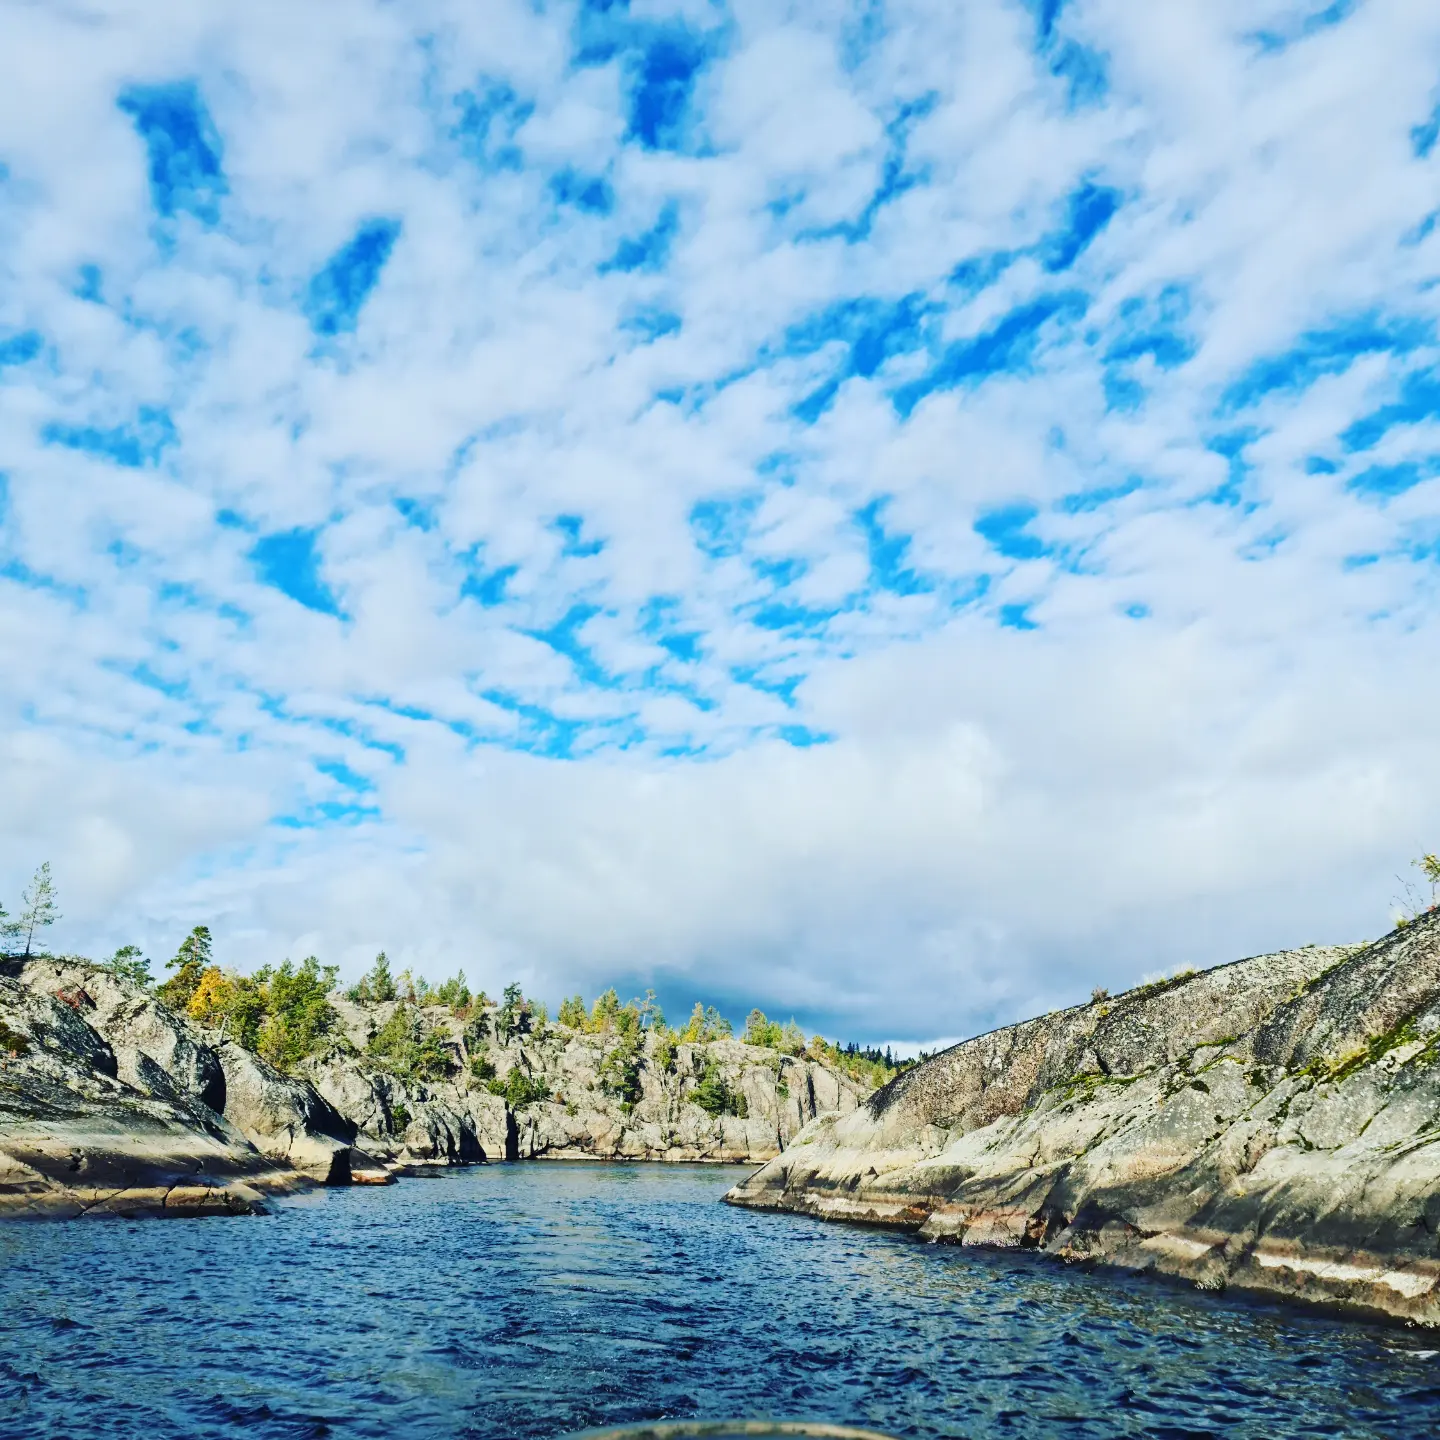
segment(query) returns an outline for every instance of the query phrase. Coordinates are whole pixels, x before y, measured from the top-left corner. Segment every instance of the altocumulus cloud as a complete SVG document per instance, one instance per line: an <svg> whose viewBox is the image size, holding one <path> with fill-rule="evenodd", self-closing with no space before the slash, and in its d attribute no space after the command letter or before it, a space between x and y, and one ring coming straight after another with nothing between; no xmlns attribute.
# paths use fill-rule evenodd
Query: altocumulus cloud
<svg viewBox="0 0 1440 1440"><path fill-rule="evenodd" d="M1302 0L1003 0L798 3L352 4L340 15L273 3L161 6L99 2L82 17L60 7L10 6L0 67L0 899L50 857L66 889L65 945L94 950L137 938L161 955L201 919L239 965L316 951L352 973L379 947L433 975L459 964L491 990L513 977L548 997L611 982L774 1011L847 1036L926 1041L1065 1002L1163 967L1376 932L1409 856L1440 843L1440 770L1434 762L1440 519L1440 11L1423 5Z"/></svg>

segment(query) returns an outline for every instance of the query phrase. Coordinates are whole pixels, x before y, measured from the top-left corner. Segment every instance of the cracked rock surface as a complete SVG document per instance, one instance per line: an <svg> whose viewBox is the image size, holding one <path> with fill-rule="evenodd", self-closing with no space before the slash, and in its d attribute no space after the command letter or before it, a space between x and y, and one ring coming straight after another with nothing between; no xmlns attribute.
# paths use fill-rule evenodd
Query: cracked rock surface
<svg viewBox="0 0 1440 1440"><path fill-rule="evenodd" d="M1440 914L1430 914L1366 947L1286 951L1164 981L967 1040L897 1078L846 1116L820 1116L785 1151L728 1194L730 1203L908 1229L928 1238L970 1245L1034 1247L1061 1259L1157 1272L1210 1288L1230 1287L1440 1327Z"/></svg>

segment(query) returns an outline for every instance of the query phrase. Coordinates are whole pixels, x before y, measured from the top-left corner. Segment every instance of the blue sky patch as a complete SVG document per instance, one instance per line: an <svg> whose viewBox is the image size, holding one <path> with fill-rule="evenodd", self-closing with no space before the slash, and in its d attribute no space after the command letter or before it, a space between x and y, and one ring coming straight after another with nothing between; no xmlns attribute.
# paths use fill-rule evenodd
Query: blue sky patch
<svg viewBox="0 0 1440 1440"><path fill-rule="evenodd" d="M562 555L571 558L584 558L598 555L605 549L605 542L597 538L585 539L582 535L584 524L582 516L571 514L563 514L556 517L551 527L562 539Z"/></svg>
<svg viewBox="0 0 1440 1440"><path fill-rule="evenodd" d="M551 192L557 204L571 207L586 213L599 216L609 215L613 211L615 200L613 189L603 176L585 175L569 167L556 173L550 181Z"/></svg>
<svg viewBox="0 0 1440 1440"><path fill-rule="evenodd" d="M1028 527L1038 516L1038 509L1027 501L981 511L972 528L998 553L1007 558L1022 561L1038 559L1050 554L1050 547L1041 539L1030 532Z"/></svg>
<svg viewBox="0 0 1440 1440"><path fill-rule="evenodd" d="M369 820L382 818L378 807L354 802L332 801L321 801L294 812L273 817L271 823L289 829L318 829L333 825L354 826Z"/></svg>
<svg viewBox="0 0 1440 1440"><path fill-rule="evenodd" d="M1346 489L1359 495L1383 501L1400 495L1440 473L1440 457L1433 456L1421 461L1407 461L1396 464L1372 466L1352 477L1346 484Z"/></svg>
<svg viewBox="0 0 1440 1440"><path fill-rule="evenodd" d="M1263 54L1280 54L1302 40L1344 22L1356 10L1359 0L1328 0L1308 13L1289 16L1284 23L1251 32L1248 38Z"/></svg>
<svg viewBox="0 0 1440 1440"><path fill-rule="evenodd" d="M545 706L525 701L506 691L491 687L482 693L482 698L513 715L522 724L519 733L506 742L513 748L554 759L574 759L576 742L586 728L584 722L559 716Z"/></svg>
<svg viewBox="0 0 1440 1440"><path fill-rule="evenodd" d="M488 608L498 606L506 601L508 583L519 571L518 565L510 564L486 571L482 568L475 568L462 584L460 592L462 598L469 597Z"/></svg>
<svg viewBox="0 0 1440 1440"><path fill-rule="evenodd" d="M686 147L691 121L691 97L696 78L708 56L704 40L683 28L677 27L655 34L641 52L629 85L627 138L650 150L677 150Z"/></svg>
<svg viewBox="0 0 1440 1440"><path fill-rule="evenodd" d="M883 513L889 502L888 496L873 500L855 512L854 520L866 538L870 567L870 582L875 588L903 596L910 596L934 590L933 582L915 571L907 562L912 537L902 533L888 533L883 523Z"/></svg>
<svg viewBox="0 0 1440 1440"><path fill-rule="evenodd" d="M831 622L844 611L844 606L811 606L781 598L773 598L751 608L748 615L751 624L760 629L795 635L817 635L824 632Z"/></svg>
<svg viewBox="0 0 1440 1440"><path fill-rule="evenodd" d="M140 407L134 423L109 428L77 426L59 422L48 422L40 431L44 443L87 453L127 468L139 468L156 465L166 450L177 442L177 433L167 410L156 407Z"/></svg>
<svg viewBox="0 0 1440 1440"><path fill-rule="evenodd" d="M907 418L922 399L934 392L969 383L978 383L995 374L1020 374L1031 368L1043 328L1052 320L1062 322L1082 317L1089 303L1083 293L1072 291L1044 296L1016 307L979 336L951 344L925 377L897 388L893 398L896 411Z"/></svg>
<svg viewBox="0 0 1440 1440"><path fill-rule="evenodd" d="M222 165L221 140L194 82L185 81L168 84L128 86L117 100L120 109L129 116L147 149L149 182L153 207L160 216L171 219L179 212L186 212L207 225L218 224L221 199L229 192Z"/></svg>
<svg viewBox="0 0 1440 1440"><path fill-rule="evenodd" d="M34 329L12 333L0 339L0 368L27 364L41 353L43 346L42 336Z"/></svg>
<svg viewBox="0 0 1440 1440"><path fill-rule="evenodd" d="M1304 333L1290 350L1255 362L1222 393L1217 411L1222 417L1252 406L1271 393L1293 394L1303 392L1322 377L1343 373L1361 356L1379 353L1408 353L1429 340L1432 328L1425 322L1413 320L1387 322L1372 314Z"/></svg>
<svg viewBox="0 0 1440 1440"><path fill-rule="evenodd" d="M668 335L679 333L682 327L681 317L669 310L652 306L642 306L627 311L620 320L620 327L623 331L636 336L644 343L651 343Z"/></svg>
<svg viewBox="0 0 1440 1440"><path fill-rule="evenodd" d="M1072 515L1094 511L1130 495L1143 488L1143 481L1137 477L1131 477L1126 480L1112 485L1101 485L1070 493L1061 497L1054 507L1063 513Z"/></svg>
<svg viewBox="0 0 1440 1440"><path fill-rule="evenodd" d="M702 552L713 559L722 559L740 554L748 540L750 527L762 497L756 493L732 497L717 497L699 501L691 509L689 520L695 543Z"/></svg>
<svg viewBox="0 0 1440 1440"><path fill-rule="evenodd" d="M1362 451L1374 448L1392 429L1433 419L1440 418L1440 381L1430 369L1411 373L1402 382L1399 398L1356 420L1341 433L1340 442L1349 451Z"/></svg>
<svg viewBox="0 0 1440 1440"><path fill-rule="evenodd" d="M870 238L875 220L883 208L924 181L924 173L908 170L907 159L909 135L915 123L933 110L937 97L932 92L904 104L886 125L887 148L876 187L857 217L832 225L802 232L798 239L815 240L841 237L853 244Z"/></svg>
<svg viewBox="0 0 1440 1440"><path fill-rule="evenodd" d="M1123 302L1118 309L1104 353L1106 364L1128 364L1148 356L1161 370L1173 370L1193 358L1197 347L1196 339L1184 326L1191 312L1192 303L1188 287L1168 284L1153 298L1132 297Z"/></svg>
<svg viewBox="0 0 1440 1440"><path fill-rule="evenodd" d="M367 777L356 772L340 760L319 760L314 763L317 770L346 788L359 793L372 792L375 788L374 783Z"/></svg>
<svg viewBox="0 0 1440 1440"><path fill-rule="evenodd" d="M1254 467L1244 453L1247 446L1259 438L1260 432L1251 427L1233 432L1212 437L1207 444L1209 450L1225 459L1228 473L1226 481L1202 498L1210 503L1240 506L1244 497L1244 486Z"/></svg>
<svg viewBox="0 0 1440 1440"><path fill-rule="evenodd" d="M338 617L341 613L335 598L320 574L320 559L316 547L319 530L297 528L262 536L248 553L260 582L278 590L297 603L316 612Z"/></svg>
<svg viewBox="0 0 1440 1440"><path fill-rule="evenodd" d="M600 607L586 602L579 602L571 605L558 622L544 630L527 630L523 632L546 645L571 662L578 679L587 684L605 688L613 688L617 682L596 660L591 650L578 639L579 632L590 619L601 613Z"/></svg>
<svg viewBox="0 0 1440 1440"><path fill-rule="evenodd" d="M353 238L338 250L312 279L306 291L302 308L316 336L329 337L354 330L361 310L377 283L402 228L397 219L377 218L362 222Z"/></svg>
<svg viewBox="0 0 1440 1440"><path fill-rule="evenodd" d="M1437 102L1430 115L1425 121L1412 128L1410 135L1413 153L1417 159L1424 160L1430 157L1440 139L1440 102Z"/></svg>
<svg viewBox="0 0 1440 1440"><path fill-rule="evenodd" d="M794 748L808 748L818 745L833 743L836 737L832 733L817 731L804 725L796 724L788 724L775 727L774 733L783 741Z"/></svg>
<svg viewBox="0 0 1440 1440"><path fill-rule="evenodd" d="M521 99L506 81L495 80L483 83L473 90L463 92L454 98L458 116L452 131L464 154L484 171L519 170L524 159L515 141L518 131L533 111L533 104Z"/></svg>
<svg viewBox="0 0 1440 1440"><path fill-rule="evenodd" d="M599 267L602 274L614 271L625 273L662 270L668 261L671 247L679 228L679 212L677 202L669 201L662 209L654 225L637 236L622 239L611 258Z"/></svg>
<svg viewBox="0 0 1440 1440"><path fill-rule="evenodd" d="M401 496L394 499L394 507L410 526L427 533L435 529L436 523L436 508L434 500L424 501L406 496Z"/></svg>
<svg viewBox="0 0 1440 1440"><path fill-rule="evenodd" d="M997 610L1000 627L1024 631L1032 631L1040 628L1037 622L1030 617L1029 612L1032 602L1003 604Z"/></svg>
<svg viewBox="0 0 1440 1440"><path fill-rule="evenodd" d="M1086 181L1068 197L1064 225L1043 239L1037 249L1038 258L1046 272L1055 273L1070 268L1108 225L1123 201L1119 190Z"/></svg>

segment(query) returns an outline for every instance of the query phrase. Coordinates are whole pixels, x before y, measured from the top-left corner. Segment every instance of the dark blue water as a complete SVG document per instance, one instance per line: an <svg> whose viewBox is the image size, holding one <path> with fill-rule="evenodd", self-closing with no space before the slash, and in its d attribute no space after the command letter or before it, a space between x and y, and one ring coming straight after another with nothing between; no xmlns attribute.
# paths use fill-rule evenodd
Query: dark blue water
<svg viewBox="0 0 1440 1440"><path fill-rule="evenodd" d="M467 1170L381 1189L332 1190L286 1206L276 1218L26 1224L0 1227L0 1437L88 1437L546 1437L621 1420L752 1415L822 1419L881 1428L901 1437L1413 1437L1440 1433L1440 1358L1422 1333L1338 1321L1122 1277L1086 1276L1034 1256L978 1254L882 1233L731 1209L715 1202L740 1171L538 1163Z"/></svg>

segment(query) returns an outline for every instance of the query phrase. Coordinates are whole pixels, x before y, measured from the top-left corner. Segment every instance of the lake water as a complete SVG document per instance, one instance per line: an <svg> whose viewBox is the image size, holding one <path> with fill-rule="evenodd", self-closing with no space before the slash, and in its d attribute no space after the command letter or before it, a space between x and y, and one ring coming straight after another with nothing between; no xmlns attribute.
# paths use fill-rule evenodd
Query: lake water
<svg viewBox="0 0 1440 1440"><path fill-rule="evenodd" d="M202 1437L554 1437L591 1426L668 1417L775 1416L871 1426L904 1437L1407 1437L1440 1434L1440 1337L1346 1322L1142 1280L1071 1271L1039 1257L931 1246L906 1237L730 1208L716 1202L742 1171L715 1168L536 1163L462 1170L381 1189L335 1189L286 1204L274 1218L0 1225L0 1436L165 1440Z"/></svg>

